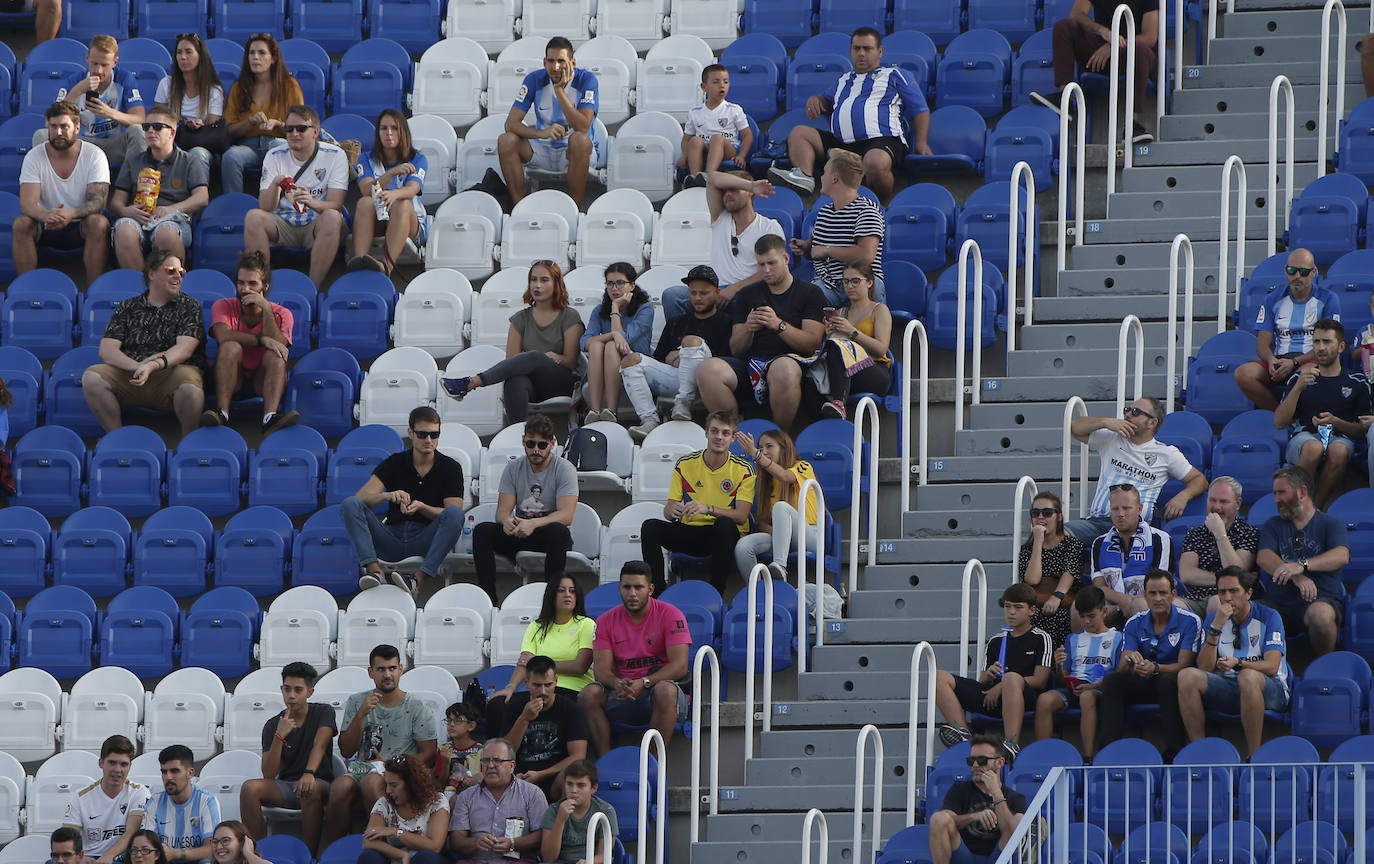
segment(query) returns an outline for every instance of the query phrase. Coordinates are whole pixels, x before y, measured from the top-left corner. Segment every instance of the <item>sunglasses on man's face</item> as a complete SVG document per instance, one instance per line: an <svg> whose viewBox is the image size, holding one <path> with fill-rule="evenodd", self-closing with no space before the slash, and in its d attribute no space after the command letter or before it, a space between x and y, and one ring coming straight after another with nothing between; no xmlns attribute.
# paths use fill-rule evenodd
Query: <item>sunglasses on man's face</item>
<svg viewBox="0 0 1374 864"><path fill-rule="evenodd" d="M312 124L284 124L282 128L283 128L285 132L303 134L313 127Z"/></svg>
<svg viewBox="0 0 1374 864"><path fill-rule="evenodd" d="M416 438L423 439L437 440L440 436L440 430L417 430L412 428L410 431Z"/></svg>
<svg viewBox="0 0 1374 864"><path fill-rule="evenodd" d="M1153 417L1154 415L1147 411L1141 409L1135 406L1129 406L1124 409L1123 413L1128 417Z"/></svg>
<svg viewBox="0 0 1374 864"><path fill-rule="evenodd" d="M1286 265L1285 270L1288 275L1299 275L1303 277L1307 277L1312 273L1314 268L1308 267L1298 267L1291 265Z"/></svg>
<svg viewBox="0 0 1374 864"><path fill-rule="evenodd" d="M140 124L142 129L144 132L153 131L161 132L161 131L174 128L172 125L160 122L144 122Z"/></svg>
<svg viewBox="0 0 1374 864"><path fill-rule="evenodd" d="M971 767L975 765L979 767L985 767L1000 758L996 756L968 756L966 759L966 764Z"/></svg>
<svg viewBox="0 0 1374 864"><path fill-rule="evenodd" d="M542 451L548 448L552 443L548 441L531 439L525 439L523 442L524 447L528 449L536 449Z"/></svg>

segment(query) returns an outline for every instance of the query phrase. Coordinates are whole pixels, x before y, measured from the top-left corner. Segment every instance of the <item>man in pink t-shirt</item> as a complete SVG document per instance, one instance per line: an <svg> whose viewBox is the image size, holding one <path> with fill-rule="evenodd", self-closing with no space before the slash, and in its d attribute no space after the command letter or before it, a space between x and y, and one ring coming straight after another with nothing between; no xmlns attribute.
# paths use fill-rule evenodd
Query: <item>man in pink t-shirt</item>
<svg viewBox="0 0 1374 864"><path fill-rule="evenodd" d="M589 737L598 754L604 754L610 750L610 721L639 726L648 723L662 735L665 745L671 738L676 724L687 719L687 698L676 682L687 675L691 636L683 613L671 604L652 598L650 567L644 561L630 561L622 566L619 585L622 604L598 617L593 646L594 682L581 689L578 700L586 713Z"/></svg>
<svg viewBox="0 0 1374 864"><path fill-rule="evenodd" d="M228 425L230 401L260 395L265 403L261 429L264 435L295 424L300 417L297 411L278 413L286 382L286 362L289 352L294 321L290 310L266 299L271 279L270 264L261 252L240 253L236 271L236 297L216 300L212 307L210 336L218 342L215 372L217 408L204 410L200 423L201 427Z"/></svg>

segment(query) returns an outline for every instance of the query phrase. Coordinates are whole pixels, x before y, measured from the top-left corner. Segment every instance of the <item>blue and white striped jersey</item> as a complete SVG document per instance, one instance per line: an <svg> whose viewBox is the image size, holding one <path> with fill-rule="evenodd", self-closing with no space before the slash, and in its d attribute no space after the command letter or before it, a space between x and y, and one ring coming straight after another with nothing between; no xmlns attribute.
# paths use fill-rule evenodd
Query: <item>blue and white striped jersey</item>
<svg viewBox="0 0 1374 864"><path fill-rule="evenodd" d="M831 132L838 139L847 143L881 137L896 137L907 142L900 120L904 114L909 117L929 111L921 90L909 82L902 71L895 67L881 67L867 73L859 74L852 71L840 76L832 99Z"/></svg>
<svg viewBox="0 0 1374 864"><path fill-rule="evenodd" d="M177 804L165 790L157 792L149 801L145 811L144 826L156 832L167 845L175 849L195 849L207 844L221 818L220 809L217 799L203 788L193 784L190 796L185 804Z"/></svg>
<svg viewBox="0 0 1374 864"><path fill-rule="evenodd" d="M1072 633L1064 642L1066 656L1064 667L1067 674L1084 682L1098 682L1109 672L1114 671L1118 665L1123 643L1122 633L1113 627L1100 634L1094 634L1083 631Z"/></svg>
<svg viewBox="0 0 1374 864"><path fill-rule="evenodd" d="M1283 657L1277 676L1279 683L1288 691L1291 672L1286 656L1286 638L1282 619L1277 611L1267 606L1251 601L1249 619L1241 624L1239 639L1236 635L1237 622L1233 619L1228 620L1223 627L1217 646L1218 656L1237 657L1243 660L1262 661L1264 653L1270 650L1279 650ZM1235 669L1222 673L1225 678L1236 678L1239 672ZM1206 619L1205 626L1211 628L1216 617L1215 612Z"/></svg>

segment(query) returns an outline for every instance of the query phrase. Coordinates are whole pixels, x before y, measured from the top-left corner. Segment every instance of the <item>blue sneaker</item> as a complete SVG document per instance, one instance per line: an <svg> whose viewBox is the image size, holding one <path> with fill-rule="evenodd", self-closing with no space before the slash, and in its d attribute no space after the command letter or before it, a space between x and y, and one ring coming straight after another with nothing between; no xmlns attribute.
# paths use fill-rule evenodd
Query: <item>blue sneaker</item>
<svg viewBox="0 0 1374 864"><path fill-rule="evenodd" d="M453 399L460 401L466 396L470 389L470 377L458 377L456 378L441 378L440 383L445 393Z"/></svg>

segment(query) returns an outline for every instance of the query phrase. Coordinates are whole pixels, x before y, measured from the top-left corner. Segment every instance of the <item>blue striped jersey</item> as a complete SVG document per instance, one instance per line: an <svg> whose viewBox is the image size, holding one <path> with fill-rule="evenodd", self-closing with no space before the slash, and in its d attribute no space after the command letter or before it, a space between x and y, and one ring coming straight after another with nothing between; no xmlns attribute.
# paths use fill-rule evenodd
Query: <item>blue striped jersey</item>
<svg viewBox="0 0 1374 864"><path fill-rule="evenodd" d="M1066 656L1064 668L1067 674L1084 682L1098 682L1109 672L1115 670L1118 664L1123 643L1122 633L1113 627L1102 633L1096 634L1080 631L1071 634L1064 642Z"/></svg>
<svg viewBox="0 0 1374 864"><path fill-rule="evenodd" d="M1266 297L1257 314L1256 322L1256 332L1267 331L1274 335L1270 350L1277 356L1311 351L1315 323L1322 318L1342 319L1340 297L1324 287L1314 285L1307 300L1300 302L1294 300L1287 285L1276 289Z"/></svg>
<svg viewBox="0 0 1374 864"><path fill-rule="evenodd" d="M852 71L840 76L832 99L831 132L839 140L847 143L881 137L897 137L907 143L900 118L927 112L928 108L920 89L911 84L897 67L881 67L867 73L859 74Z"/></svg>
<svg viewBox="0 0 1374 864"><path fill-rule="evenodd" d="M158 792L152 796L145 811L144 826L156 832L168 846L177 849L195 849L207 844L221 818L219 805L215 796L193 783L190 796L184 804L177 804L165 790Z"/></svg>
<svg viewBox="0 0 1374 864"><path fill-rule="evenodd" d="M1145 576L1152 568L1171 570L1171 537L1167 532L1154 528L1142 519L1138 524L1137 530L1130 538L1123 538L1114 527L1094 540L1091 546L1091 570L1088 580L1089 584L1101 577L1109 589L1130 596L1137 596L1142 592Z"/></svg>
<svg viewBox="0 0 1374 864"><path fill-rule="evenodd" d="M1286 638L1282 619L1277 611L1267 606L1251 601L1249 619L1241 624L1239 639L1235 633L1237 624L1234 619L1228 620L1222 628L1217 647L1218 656L1237 657L1243 660L1262 661L1264 653L1270 650L1279 650L1283 657L1277 676L1279 683L1288 691L1291 672L1286 656ZM1236 678L1239 671L1232 669L1220 674L1228 678ZM1206 627L1212 627L1217 614L1213 613L1206 620Z"/></svg>

